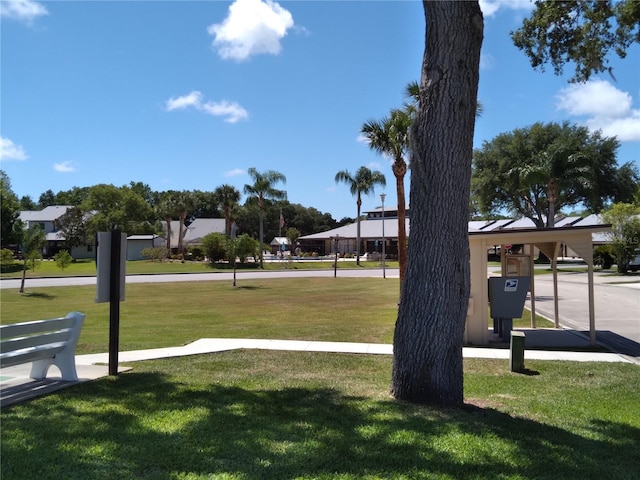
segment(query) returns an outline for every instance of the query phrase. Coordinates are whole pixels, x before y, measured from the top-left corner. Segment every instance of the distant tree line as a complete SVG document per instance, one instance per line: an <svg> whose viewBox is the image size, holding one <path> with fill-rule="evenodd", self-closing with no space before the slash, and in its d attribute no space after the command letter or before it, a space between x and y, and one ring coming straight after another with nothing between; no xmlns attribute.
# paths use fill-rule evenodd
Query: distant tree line
<svg viewBox="0 0 640 480"><path fill-rule="evenodd" d="M20 211L40 210L53 205L66 205L73 206L58 221L57 228L65 233L66 247L70 249L87 243L96 231L106 231L116 227L130 234L167 234L162 222L181 220L186 227L197 218L226 218L226 234L230 236L233 222L237 225L236 235L247 234L259 241L260 214L263 214L263 241L268 242L280 233L284 236L288 228L295 228L300 236L325 231L354 222L353 218L345 217L339 221L315 208L292 203L284 198L275 199L264 197L261 201L247 189L245 201L241 203L242 194L233 186L221 185L212 191L190 190L154 191L144 182L134 182L118 187L113 185L103 184L87 187L76 187L55 193L51 190L42 193L36 202L29 196L18 197L12 192L10 179L4 171L0 171L2 202L2 247L18 243L17 221ZM284 226L280 227L280 217L284 220ZM184 250L185 245L178 247Z"/></svg>

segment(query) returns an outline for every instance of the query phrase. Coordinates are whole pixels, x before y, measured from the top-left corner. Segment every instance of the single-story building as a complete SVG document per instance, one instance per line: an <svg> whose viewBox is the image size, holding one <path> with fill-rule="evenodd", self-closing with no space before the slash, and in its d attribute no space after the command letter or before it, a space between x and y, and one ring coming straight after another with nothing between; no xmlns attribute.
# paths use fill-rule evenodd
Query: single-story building
<svg viewBox="0 0 640 480"><path fill-rule="evenodd" d="M183 236L183 244L185 247L189 245L198 245L202 243L202 238L211 233L220 233L224 234L226 226L224 218L197 218L187 226L183 226L182 232ZM172 251L176 252L179 246L180 224L179 220L173 220L170 226L171 230L170 247ZM166 222L162 222L166 235Z"/></svg>
<svg viewBox="0 0 640 480"><path fill-rule="evenodd" d="M131 235L127 237L127 253L126 260L130 261L135 260L142 260L146 257L142 256L142 251L147 248L166 247L166 242L164 238L154 234L149 234L147 235Z"/></svg>
<svg viewBox="0 0 640 480"><path fill-rule="evenodd" d="M287 237L274 237L270 244L272 254L277 254L280 252L289 251L291 250L291 246Z"/></svg>

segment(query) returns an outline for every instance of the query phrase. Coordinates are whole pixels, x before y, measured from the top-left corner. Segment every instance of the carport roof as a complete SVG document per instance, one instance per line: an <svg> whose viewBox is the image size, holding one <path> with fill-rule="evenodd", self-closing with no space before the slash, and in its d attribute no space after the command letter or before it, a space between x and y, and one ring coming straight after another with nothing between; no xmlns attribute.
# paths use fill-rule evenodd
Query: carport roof
<svg viewBox="0 0 640 480"><path fill-rule="evenodd" d="M559 231L566 229L593 228L592 232L603 232L610 229L610 225L604 224L601 217L596 215L591 215L582 219L578 217L569 217L559 221L553 228L537 228L531 220L526 218L517 220L511 219L470 221L468 231L470 235L485 235L516 234L521 237L524 233L551 231ZM333 238L337 235L342 238L357 238L357 222L330 230L300 237L301 240L324 240ZM361 231L360 238L380 238L382 234L382 218L360 220ZM389 218L384 220L385 237L390 238L397 238L398 232L398 225L397 218ZM410 218L405 221L407 236L410 232ZM513 242L509 243L528 243L526 242Z"/></svg>

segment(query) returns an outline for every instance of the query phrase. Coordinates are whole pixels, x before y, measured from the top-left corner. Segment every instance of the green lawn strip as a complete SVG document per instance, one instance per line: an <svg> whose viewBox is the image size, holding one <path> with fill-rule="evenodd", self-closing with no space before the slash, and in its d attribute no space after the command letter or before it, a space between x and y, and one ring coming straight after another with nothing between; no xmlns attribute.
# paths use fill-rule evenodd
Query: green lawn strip
<svg viewBox="0 0 640 480"><path fill-rule="evenodd" d="M397 279L355 278L297 278L293 279L238 280L239 288L233 288L230 281L218 281L135 284L126 285L126 300L120 304L120 351L184 345L200 338L256 338L379 343L391 343L397 314L398 284ZM95 286L28 288L25 294L6 289L0 290L0 323L4 324L65 315L70 311L81 311L87 315L77 349L78 354L108 352L109 324L109 303L95 304ZM525 308L522 318L513 320L515 328L530 327L530 312ZM552 323L538 316L537 327L552 327Z"/></svg>
<svg viewBox="0 0 640 480"><path fill-rule="evenodd" d="M126 300L120 304L120 351L183 345L206 337L288 339L377 343L391 343L395 321L397 317L398 279L354 278L297 278L293 279L238 280L239 288L233 288L230 281L210 281L181 283L131 284L126 286ZM95 304L95 286L28 288L23 296L16 290L0 290L0 323L11 323L65 315L69 311L81 311L87 315L77 349L78 354L108 352L109 324L109 303Z"/></svg>
<svg viewBox="0 0 640 480"><path fill-rule="evenodd" d="M84 384L27 403L3 409L0 458L3 478L22 479L143 479L390 479L534 479L637 478L640 465L636 442L640 435L639 395L640 371L636 365L559 362L528 362L531 375L509 373L507 360L465 360L465 395L468 405L461 409L437 409L398 402L387 396L392 357L384 356L246 350L134 363L130 372Z"/></svg>

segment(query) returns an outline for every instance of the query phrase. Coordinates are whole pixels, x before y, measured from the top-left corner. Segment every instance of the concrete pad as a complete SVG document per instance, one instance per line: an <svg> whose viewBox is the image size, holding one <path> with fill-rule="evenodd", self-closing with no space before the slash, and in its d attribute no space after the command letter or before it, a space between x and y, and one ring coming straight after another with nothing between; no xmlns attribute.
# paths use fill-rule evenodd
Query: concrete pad
<svg viewBox="0 0 640 480"><path fill-rule="evenodd" d="M0 408L2 408L32 399L52 393L72 386L108 376L108 365L76 365L78 376L78 381L62 381L60 373L56 366L51 367L46 378L39 380L30 378L31 363L0 369ZM118 372L124 372L131 369L127 367L119 367Z"/></svg>

